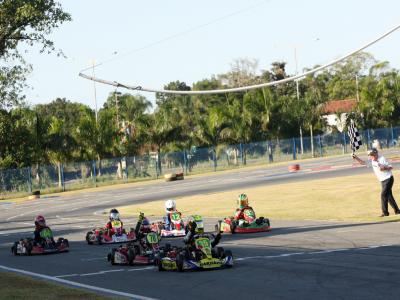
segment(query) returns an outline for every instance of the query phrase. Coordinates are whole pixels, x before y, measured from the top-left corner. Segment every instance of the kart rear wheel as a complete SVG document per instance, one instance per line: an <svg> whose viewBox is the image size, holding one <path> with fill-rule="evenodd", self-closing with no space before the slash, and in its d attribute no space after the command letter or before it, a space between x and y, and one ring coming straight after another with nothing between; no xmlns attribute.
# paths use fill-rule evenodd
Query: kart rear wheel
<svg viewBox="0 0 400 300"><path fill-rule="evenodd" d="M185 255L183 253L179 253L176 258L176 264L178 272L183 272L184 268L183 270Z"/></svg>
<svg viewBox="0 0 400 300"><path fill-rule="evenodd" d="M62 241L66 248L69 248L69 243L68 239L63 239L63 241Z"/></svg>
<svg viewBox="0 0 400 300"><path fill-rule="evenodd" d="M93 243L90 238L90 237L92 234L91 230L90 232L87 232L86 236L86 240L89 245L92 245Z"/></svg>
<svg viewBox="0 0 400 300"><path fill-rule="evenodd" d="M231 222L230 226L230 230L233 235L235 233L236 225L234 222Z"/></svg>
<svg viewBox="0 0 400 300"><path fill-rule="evenodd" d="M128 264L132 266L134 263L135 256L136 256L134 248L130 247L132 248L129 248L128 253Z"/></svg>
<svg viewBox="0 0 400 300"><path fill-rule="evenodd" d="M110 258L111 265L115 265L115 256L116 248L113 248L111 251Z"/></svg>

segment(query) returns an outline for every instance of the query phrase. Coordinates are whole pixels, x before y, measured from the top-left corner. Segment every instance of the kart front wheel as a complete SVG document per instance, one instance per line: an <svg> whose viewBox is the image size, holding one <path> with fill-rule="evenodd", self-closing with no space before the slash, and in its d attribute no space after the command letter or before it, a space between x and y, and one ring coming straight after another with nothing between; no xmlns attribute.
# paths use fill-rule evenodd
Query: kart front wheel
<svg viewBox="0 0 400 300"><path fill-rule="evenodd" d="M16 256L18 253L17 252L18 242L15 242L11 249L12 254Z"/></svg>
<svg viewBox="0 0 400 300"><path fill-rule="evenodd" d="M183 270L185 255L183 253L179 253L176 258L176 263L177 269L179 272L183 272L184 268Z"/></svg>
<svg viewBox="0 0 400 300"><path fill-rule="evenodd" d="M102 235L101 234L97 236L97 241L100 246L102 243Z"/></svg>
<svg viewBox="0 0 400 300"><path fill-rule="evenodd" d="M87 232L86 237L87 238L85 238L88 244L90 245L94 244L93 243L90 238L92 234L91 230L90 232Z"/></svg>
<svg viewBox="0 0 400 300"><path fill-rule="evenodd" d="M217 247L216 250L216 257L221 259L225 257L226 257L226 255L224 249L221 247Z"/></svg>
<svg viewBox="0 0 400 300"><path fill-rule="evenodd" d="M165 271L164 267L162 265L162 259L157 259L157 264L159 272L160 271Z"/></svg>
<svg viewBox="0 0 400 300"><path fill-rule="evenodd" d="M170 251L171 251L172 248L170 243L166 243L165 245L164 252L166 253Z"/></svg>

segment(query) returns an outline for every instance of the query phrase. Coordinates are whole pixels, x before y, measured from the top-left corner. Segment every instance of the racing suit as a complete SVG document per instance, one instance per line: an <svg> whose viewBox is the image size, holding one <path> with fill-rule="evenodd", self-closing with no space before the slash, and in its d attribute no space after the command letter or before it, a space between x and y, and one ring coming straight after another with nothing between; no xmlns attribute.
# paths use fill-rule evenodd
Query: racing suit
<svg viewBox="0 0 400 300"><path fill-rule="evenodd" d="M234 219L238 221L242 220L246 222L246 223L250 223L254 221L256 218L256 216L254 211L251 206L246 206L242 208L239 208L236 210L234 215Z"/></svg>
<svg viewBox="0 0 400 300"><path fill-rule="evenodd" d="M195 226L190 227L186 235L183 240L185 244L186 244L189 250L189 251L193 251L195 248L194 241L198 238L204 237L209 238L211 243L211 247L214 248L219 243L221 238L221 234L220 232L216 235L215 236L211 234L204 233L198 234L195 233L195 227L197 226L193 225Z"/></svg>
<svg viewBox="0 0 400 300"><path fill-rule="evenodd" d="M113 221L110 221L106 223L105 227L107 235L109 235L111 238L112 236L115 232L115 231L113 227ZM121 224L121 228L123 232L123 222L119 220L118 220Z"/></svg>
<svg viewBox="0 0 400 300"><path fill-rule="evenodd" d="M167 211L167 213L165 217L164 216L165 222L165 229L168 230L172 230L172 227L171 214L174 213L178 212L181 216L181 213L176 210L172 211Z"/></svg>
<svg viewBox="0 0 400 300"><path fill-rule="evenodd" d="M34 242L39 244L43 242L44 238L42 237L41 232L46 229L49 229L51 232L51 229L47 226L41 226L37 224L35 225L34 236ZM54 241L52 236L51 235L51 240Z"/></svg>
<svg viewBox="0 0 400 300"><path fill-rule="evenodd" d="M141 215L139 218L135 228L135 231L136 241L140 243L142 247L146 249L147 248L146 239L146 234L152 231L151 230L150 228L142 228L142 225L144 217Z"/></svg>

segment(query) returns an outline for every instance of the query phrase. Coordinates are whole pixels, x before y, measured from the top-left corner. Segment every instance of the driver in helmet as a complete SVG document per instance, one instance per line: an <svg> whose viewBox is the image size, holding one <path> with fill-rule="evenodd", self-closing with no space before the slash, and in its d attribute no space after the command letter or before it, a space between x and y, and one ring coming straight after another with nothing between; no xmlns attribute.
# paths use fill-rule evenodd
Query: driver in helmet
<svg viewBox="0 0 400 300"><path fill-rule="evenodd" d="M256 216L254 211L252 207L249 206L248 200L248 196L244 193L243 193L238 196L237 204L238 206L236 210L234 215L234 219L238 221L240 225L244 225L249 224L255 220L256 220Z"/></svg>
<svg viewBox="0 0 400 300"><path fill-rule="evenodd" d="M46 221L44 217L42 215L38 215L35 219L34 222L35 226L34 235L34 242L36 243L40 243L46 238L50 238L54 242L51 229L46 225Z"/></svg>
<svg viewBox="0 0 400 300"><path fill-rule="evenodd" d="M139 241L144 245L146 243L146 239L145 239L147 234L152 231L151 228L151 224L148 218L146 217L144 217L144 213L140 213L138 221L135 228L136 240Z"/></svg>
<svg viewBox="0 0 400 300"><path fill-rule="evenodd" d="M189 218L187 225L187 233L185 237L184 238L184 243L188 246L190 251L194 250L195 249L195 245L194 243L196 239L203 237L209 238L211 243L211 247L214 248L219 242L221 238L221 233L219 232L214 236L213 234L205 233L204 230L204 226L203 221L201 216L197 215L194 215Z"/></svg>
<svg viewBox="0 0 400 300"><path fill-rule="evenodd" d="M114 208L110 210L109 216L109 220L106 224L105 229L106 229L106 233L111 237L115 232L115 231L114 227L116 223L120 224L121 230L123 227L123 223L120 219L120 217L119 213L117 209Z"/></svg>
<svg viewBox="0 0 400 300"><path fill-rule="evenodd" d="M165 220L165 229L168 230L172 230L171 221L171 213L173 213L177 212L176 208L176 204L175 200L171 199L170 199L165 202L165 209L166 213ZM179 214L181 214L180 212Z"/></svg>

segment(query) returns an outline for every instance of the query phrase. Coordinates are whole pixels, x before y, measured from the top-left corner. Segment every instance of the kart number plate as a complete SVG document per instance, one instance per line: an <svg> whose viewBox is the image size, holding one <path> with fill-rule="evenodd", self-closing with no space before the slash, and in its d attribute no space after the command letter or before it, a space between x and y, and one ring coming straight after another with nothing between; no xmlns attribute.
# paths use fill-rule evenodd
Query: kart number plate
<svg viewBox="0 0 400 300"><path fill-rule="evenodd" d="M127 239L123 236L115 236L113 237L115 242L122 242L126 240Z"/></svg>
<svg viewBox="0 0 400 300"><path fill-rule="evenodd" d="M221 261L217 259L204 259L200 261L200 267L205 268L216 268L221 267Z"/></svg>
<svg viewBox="0 0 400 300"><path fill-rule="evenodd" d="M163 268L165 268L167 270L173 270L177 268L176 266L176 262L171 260L162 260L162 264Z"/></svg>

